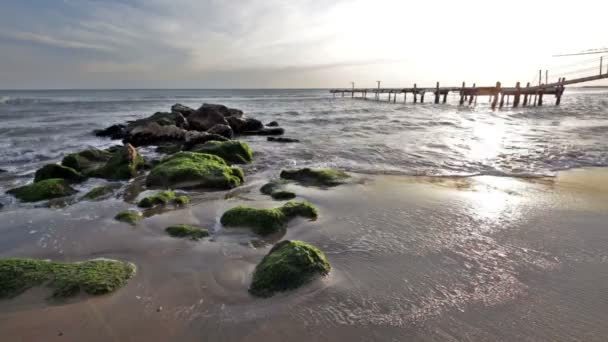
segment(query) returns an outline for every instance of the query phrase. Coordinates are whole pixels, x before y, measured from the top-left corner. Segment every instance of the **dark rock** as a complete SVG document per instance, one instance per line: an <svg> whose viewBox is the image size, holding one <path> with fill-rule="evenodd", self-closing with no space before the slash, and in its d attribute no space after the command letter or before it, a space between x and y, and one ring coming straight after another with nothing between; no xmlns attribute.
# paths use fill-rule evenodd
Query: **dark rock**
<svg viewBox="0 0 608 342"><path fill-rule="evenodd" d="M132 121L128 123L126 130L128 134L133 130L139 127L145 126L151 123L155 123L160 126L177 126L178 122L182 121L184 117L180 113L174 112L170 113L164 112L158 112L147 118Z"/></svg>
<svg viewBox="0 0 608 342"><path fill-rule="evenodd" d="M9 171L2 169L1 170L0 168L0 173L5 173Z"/></svg>
<svg viewBox="0 0 608 342"><path fill-rule="evenodd" d="M129 143L135 146L158 145L162 143L179 143L187 141L188 131L173 125L162 126L154 122L151 122L145 125L136 127L130 131L124 141L125 143Z"/></svg>
<svg viewBox="0 0 608 342"><path fill-rule="evenodd" d="M122 139L125 137L126 133L126 126L122 124L117 124L110 126L102 130L95 130L94 132L96 136L101 137L108 137L114 140Z"/></svg>
<svg viewBox="0 0 608 342"><path fill-rule="evenodd" d="M227 119L230 126L233 130L235 134L241 134L246 131L257 131L265 128L261 121L253 118L245 118L229 117Z"/></svg>
<svg viewBox="0 0 608 342"><path fill-rule="evenodd" d="M270 122L267 124L265 125L268 127L278 127L279 125L277 121L274 121Z"/></svg>
<svg viewBox="0 0 608 342"><path fill-rule="evenodd" d="M166 154L173 154L179 152L182 148L182 144L180 143L165 143L167 144L160 145L156 148L156 152Z"/></svg>
<svg viewBox="0 0 608 342"><path fill-rule="evenodd" d="M225 137L229 139L233 139L234 133L232 129L229 125L217 124L208 130L207 133L212 134L216 134Z"/></svg>
<svg viewBox="0 0 608 342"><path fill-rule="evenodd" d="M71 168L85 175L86 175L94 170L104 166L112 157L112 152L105 150L94 149L91 149L69 154L63 158L61 165Z"/></svg>
<svg viewBox="0 0 608 342"><path fill-rule="evenodd" d="M273 128L264 128L257 130L248 130L240 133L240 134L245 135L283 135L284 133L284 129L279 127L275 127Z"/></svg>
<svg viewBox="0 0 608 342"><path fill-rule="evenodd" d="M195 111L195 109L185 106L181 104L177 103L171 107L171 111L176 113L180 113L181 114L186 118Z"/></svg>
<svg viewBox="0 0 608 342"><path fill-rule="evenodd" d="M271 142L288 143L294 143L301 142L297 139L287 138L281 137L267 137L267 141Z"/></svg>
<svg viewBox="0 0 608 342"><path fill-rule="evenodd" d="M0 205L0 210L3 209L4 206L1 202Z"/></svg>
<svg viewBox="0 0 608 342"><path fill-rule="evenodd" d="M222 113L215 107L205 106L203 106L191 114L190 114L188 118L190 125L190 129L195 130L202 131L206 131L214 126L218 124L228 125L226 119Z"/></svg>
<svg viewBox="0 0 608 342"><path fill-rule="evenodd" d="M28 185L6 191L7 193L12 195L24 202L35 202L50 199L69 196L74 194L77 192L75 189L71 188L67 181L60 179L48 179Z"/></svg>
<svg viewBox="0 0 608 342"><path fill-rule="evenodd" d="M304 169L285 170L281 171L280 176L283 179L296 181L304 185L330 186L334 186L342 184L346 182L351 176L344 172L344 171L332 169L320 169L302 168Z"/></svg>
<svg viewBox="0 0 608 342"><path fill-rule="evenodd" d="M143 168L145 163L143 157L141 157L136 148L129 144L126 145L112 154L112 156L104 166L100 168L90 172L89 176L102 178L110 180L127 180L136 176L139 170Z"/></svg>
<svg viewBox="0 0 608 342"><path fill-rule="evenodd" d="M51 179L58 178L63 179L71 183L78 183L86 180L86 177L77 171L72 168L66 166L55 164L47 164L40 169L36 171L35 176L34 183L36 183L47 179Z"/></svg>
<svg viewBox="0 0 608 342"><path fill-rule="evenodd" d="M183 115L179 113L175 113L175 125L180 128L185 129L189 129L189 123L185 117Z"/></svg>
<svg viewBox="0 0 608 342"><path fill-rule="evenodd" d="M210 104L204 103L201 108L208 108L213 109L219 112L225 117L237 117L239 118L243 116L243 112L239 109L229 108L223 105L217 104Z"/></svg>
<svg viewBox="0 0 608 342"><path fill-rule="evenodd" d="M188 136L182 148L185 151L189 151L197 145L203 144L210 141L228 141L230 140L220 135L215 134L211 134L204 132L200 132L198 133L192 134Z"/></svg>

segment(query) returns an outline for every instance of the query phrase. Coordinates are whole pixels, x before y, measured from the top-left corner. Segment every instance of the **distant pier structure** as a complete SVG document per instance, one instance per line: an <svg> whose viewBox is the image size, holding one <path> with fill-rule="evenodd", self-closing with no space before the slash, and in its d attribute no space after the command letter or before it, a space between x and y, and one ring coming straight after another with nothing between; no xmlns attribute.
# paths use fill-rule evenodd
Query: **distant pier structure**
<svg viewBox="0 0 608 342"><path fill-rule="evenodd" d="M397 97L402 95L400 102L407 103L409 93L413 103L424 103L427 93L434 104L446 103L448 93L454 93L459 95L459 105L471 105L477 102L479 96L488 96L493 109L502 108L506 105L515 107L522 106L542 106L547 96L554 96L556 105L561 104L561 99L567 85L583 83L608 78L608 68L603 71L603 58L600 59L599 74L576 78L568 80L564 77L559 77L557 82L548 83L548 71L545 76L545 83L541 83L542 77L542 69L539 72L537 85L531 85L529 81L524 87L519 81L512 87L503 87L502 83L498 82L493 86L478 86L474 83L470 87L463 81L461 86L451 87L441 87L438 81L434 87L420 87L416 84L408 88L381 88L378 80L378 88L355 88L353 81L351 88L335 89L329 91L335 96L369 99L367 95L379 102L382 94L388 94L388 102L397 103Z"/></svg>

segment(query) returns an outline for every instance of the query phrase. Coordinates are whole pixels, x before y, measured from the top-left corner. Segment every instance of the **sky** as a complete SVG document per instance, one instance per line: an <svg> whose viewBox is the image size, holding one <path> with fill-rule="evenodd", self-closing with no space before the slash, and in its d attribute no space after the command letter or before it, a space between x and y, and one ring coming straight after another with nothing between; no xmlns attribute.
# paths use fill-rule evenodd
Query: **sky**
<svg viewBox="0 0 608 342"><path fill-rule="evenodd" d="M534 80L540 69L549 69L551 79L561 72L599 66L599 55L572 57L551 57L556 54L608 47L608 30L605 24L608 1L587 0L519 1L436 0L431 2L399 0L301 0L295 1L262 0L0 0L0 89L149 88L315 88L348 87L353 80L357 87L373 87L379 79L385 87L405 87L414 84L433 86L437 80L449 87L464 82L491 85L500 80L506 85Z"/></svg>

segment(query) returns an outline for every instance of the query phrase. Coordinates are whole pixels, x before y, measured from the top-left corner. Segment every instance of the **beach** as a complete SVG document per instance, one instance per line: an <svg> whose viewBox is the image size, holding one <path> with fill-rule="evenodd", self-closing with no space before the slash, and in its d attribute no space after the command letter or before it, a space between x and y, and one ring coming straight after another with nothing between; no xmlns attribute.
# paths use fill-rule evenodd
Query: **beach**
<svg viewBox="0 0 608 342"><path fill-rule="evenodd" d="M215 198L194 199L191 207L150 217L132 229L112 220L112 214L130 206L122 200L109 200L99 203L81 202L63 209L31 208L26 216L17 211L0 211L0 255L58 259L72 261L101 257L131 261L137 265L137 275L123 288L109 296L73 298L65 302L45 301L46 290L34 289L17 298L0 302L0 329L7 340L81 340L96 341L185 340L267 341L380 340L506 340L563 341L577 339L600 341L605 338L608 307L605 285L608 278L605 228L608 215L607 169L596 168L565 171L551 178L473 177L426 177L355 174L352 182L329 190L290 184L288 188L317 207L321 216L315 221L299 220L292 222L284 233L262 239L245 230L222 228L218 221L222 212L240 203L264 208L275 205L257 190L271 174L257 175L235 196L217 193ZM325 252L333 268L330 274L300 289L264 299L251 297L247 291L253 269L273 243L284 238L307 241ZM212 239L196 242L172 239L164 234L163 227L175 223L190 223L210 227Z"/></svg>

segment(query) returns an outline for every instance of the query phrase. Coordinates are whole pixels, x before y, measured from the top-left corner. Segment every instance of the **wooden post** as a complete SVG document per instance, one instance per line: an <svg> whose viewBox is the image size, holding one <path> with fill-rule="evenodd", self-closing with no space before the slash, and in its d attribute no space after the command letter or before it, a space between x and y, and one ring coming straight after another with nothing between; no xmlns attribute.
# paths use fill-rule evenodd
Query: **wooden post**
<svg viewBox="0 0 608 342"><path fill-rule="evenodd" d="M464 94L465 82L462 82L462 87L460 93L460 98L459 105L463 105L464 103Z"/></svg>
<svg viewBox="0 0 608 342"><path fill-rule="evenodd" d="M523 106L527 106L528 104L528 92L526 89L526 92L524 96ZM530 82L527 82L526 88L529 88L530 86Z"/></svg>
<svg viewBox="0 0 608 342"><path fill-rule="evenodd" d="M517 82L516 85L516 93L514 96L513 107L515 108L519 106L520 98L521 95L520 82Z"/></svg>
<svg viewBox="0 0 608 342"><path fill-rule="evenodd" d="M538 106L542 106L543 104L543 100L544 88L541 88L539 92L538 102Z"/></svg>
<svg viewBox="0 0 608 342"><path fill-rule="evenodd" d="M502 92L501 97L500 103L499 107L502 108L503 108L504 104L505 94L503 93Z"/></svg>
<svg viewBox="0 0 608 342"><path fill-rule="evenodd" d="M561 98L564 91L564 84L565 78L561 78L560 83L560 84L558 87L557 93L556 106L560 105L561 102Z"/></svg>
<svg viewBox="0 0 608 342"><path fill-rule="evenodd" d="M476 97L476 91L475 93L476 83L474 83L473 86L472 92L469 98L469 106L471 106L473 101L474 97Z"/></svg>
<svg viewBox="0 0 608 342"><path fill-rule="evenodd" d="M417 86L418 85L414 84L413 92L414 98L414 104L418 103L417 102Z"/></svg>
<svg viewBox="0 0 608 342"><path fill-rule="evenodd" d="M423 90L421 94L421 103L424 103L425 91Z"/></svg>
<svg viewBox="0 0 608 342"><path fill-rule="evenodd" d="M603 56L601 56L600 59L600 71L599 75L601 76L602 75L603 67Z"/></svg>
<svg viewBox="0 0 608 342"><path fill-rule="evenodd" d="M407 92L408 91L404 90L404 103L406 103L406 98Z"/></svg>
<svg viewBox="0 0 608 342"><path fill-rule="evenodd" d="M342 97L344 97L344 93L346 92L342 91Z"/></svg>
<svg viewBox="0 0 608 342"><path fill-rule="evenodd" d="M442 101L444 105L447 101L448 90L446 90L443 95L443 99Z"/></svg>
<svg viewBox="0 0 608 342"><path fill-rule="evenodd" d="M494 110L496 107L498 101L498 97L500 93L501 89L501 83L499 82L497 82L496 85L494 92L494 98L492 102L492 109Z"/></svg>
<svg viewBox="0 0 608 342"><path fill-rule="evenodd" d="M389 91L388 96L388 102L392 101L391 100L391 93L393 92Z"/></svg>
<svg viewBox="0 0 608 342"><path fill-rule="evenodd" d="M440 94L439 93L439 82L436 82L436 86L434 102L436 104L440 103L439 102L439 98Z"/></svg>
<svg viewBox="0 0 608 342"><path fill-rule="evenodd" d="M506 100L507 98L506 105L509 106L510 100L510 95L506 95Z"/></svg>

